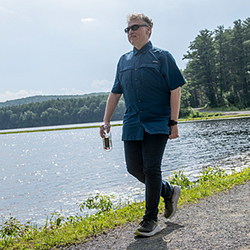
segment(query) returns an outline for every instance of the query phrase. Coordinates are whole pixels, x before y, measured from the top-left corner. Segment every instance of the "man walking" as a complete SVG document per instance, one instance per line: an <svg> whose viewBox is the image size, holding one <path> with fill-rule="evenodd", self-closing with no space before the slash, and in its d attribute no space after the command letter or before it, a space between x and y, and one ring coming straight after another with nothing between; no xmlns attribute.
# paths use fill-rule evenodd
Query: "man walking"
<svg viewBox="0 0 250 250"><path fill-rule="evenodd" d="M126 109L123 120L123 130L122 139L124 143L125 158L128 172L134 176L141 182L145 184L145 189L146 209L143 219L135 233L136 235L145 236L152 236L161 230L158 220L158 207L161 195L164 199L165 205L164 217L170 218L175 214L181 190L179 186L172 186L167 182L162 180L161 169L161 163L167 140L179 137L177 124L180 104L181 87L185 81L170 53L161 49L154 47L149 39L151 35L153 24L152 20L143 14L137 14L135 13L128 16L127 21L128 25L124 32L127 33L129 42L133 45L133 50L123 55L118 62L115 81L112 89L107 101L103 123L100 127L100 135L104 138L104 125L108 125L108 132L110 129L110 121L120 98L123 93Z"/></svg>

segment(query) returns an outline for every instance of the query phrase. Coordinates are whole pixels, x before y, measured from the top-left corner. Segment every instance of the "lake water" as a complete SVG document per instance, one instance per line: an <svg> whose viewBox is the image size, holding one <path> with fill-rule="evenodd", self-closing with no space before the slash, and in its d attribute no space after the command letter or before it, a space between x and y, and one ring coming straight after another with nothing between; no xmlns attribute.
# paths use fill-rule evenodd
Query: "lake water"
<svg viewBox="0 0 250 250"><path fill-rule="evenodd" d="M10 214L23 222L31 221L43 225L47 216L56 211L60 211L65 215L74 215L79 212L78 203L97 193L115 195L116 200L129 198L139 200L144 200L144 186L127 173L124 158L123 143L121 139L122 127L112 127L113 148L111 152L104 152L102 148L102 141L99 135L99 128L58 131L0 135L0 214L5 217ZM213 165L220 161L226 161L235 156L250 153L250 118L219 120L179 123L179 138L168 142L164 155L162 167L163 176L165 179L174 172L184 168L190 179L194 179L204 166Z"/></svg>

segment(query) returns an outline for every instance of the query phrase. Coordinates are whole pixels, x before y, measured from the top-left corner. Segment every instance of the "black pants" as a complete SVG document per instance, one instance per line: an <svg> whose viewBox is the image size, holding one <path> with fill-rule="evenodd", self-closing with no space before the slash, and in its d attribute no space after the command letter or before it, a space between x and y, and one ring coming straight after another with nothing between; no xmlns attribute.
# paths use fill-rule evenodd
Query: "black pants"
<svg viewBox="0 0 250 250"><path fill-rule="evenodd" d="M173 191L173 187L167 182L162 180L161 168L161 164L163 155L166 145L168 139L168 135L162 134L151 135L145 132L144 133L144 137L142 141L124 141L125 156L127 167L128 172L137 178L141 182L145 184L145 188L146 210L144 218L149 218L157 221L158 209L160 199L160 195L164 198L171 198Z"/></svg>

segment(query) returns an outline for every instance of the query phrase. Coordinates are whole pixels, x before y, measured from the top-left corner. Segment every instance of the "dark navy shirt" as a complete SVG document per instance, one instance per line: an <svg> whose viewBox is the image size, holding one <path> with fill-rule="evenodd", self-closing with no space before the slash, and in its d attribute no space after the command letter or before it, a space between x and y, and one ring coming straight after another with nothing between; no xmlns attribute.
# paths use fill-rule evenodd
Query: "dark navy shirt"
<svg viewBox="0 0 250 250"><path fill-rule="evenodd" d="M118 63L115 81L111 92L117 94L123 94L125 101L126 109L123 120L123 131L122 140L143 140L144 130L150 134L169 134L170 128L168 125L171 114L170 101L170 91L175 89L183 85L185 81L172 56L169 52L153 47L151 42L148 42L144 47L138 50L134 47L133 51L128 52L121 57Z"/></svg>

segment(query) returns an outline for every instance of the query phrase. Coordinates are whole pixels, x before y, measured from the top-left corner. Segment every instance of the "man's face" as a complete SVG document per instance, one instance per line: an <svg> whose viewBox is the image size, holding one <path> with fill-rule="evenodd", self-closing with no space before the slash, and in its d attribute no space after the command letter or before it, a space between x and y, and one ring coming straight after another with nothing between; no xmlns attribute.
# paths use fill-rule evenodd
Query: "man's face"
<svg viewBox="0 0 250 250"><path fill-rule="evenodd" d="M131 28L128 33L128 38L129 42L139 50L140 49L146 44L148 43L149 39L149 35L151 31L151 29L148 25L148 27L143 26L141 27L135 31L134 32ZM140 25L144 25L145 24L142 20L138 19L134 19L136 20L132 20L128 23L128 27L130 27L136 24Z"/></svg>

